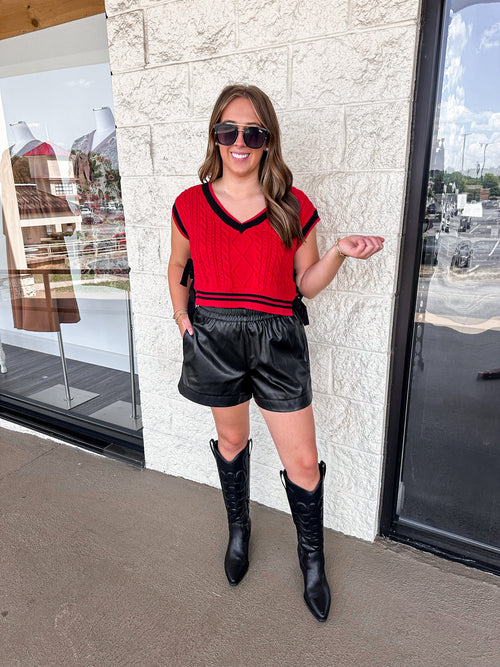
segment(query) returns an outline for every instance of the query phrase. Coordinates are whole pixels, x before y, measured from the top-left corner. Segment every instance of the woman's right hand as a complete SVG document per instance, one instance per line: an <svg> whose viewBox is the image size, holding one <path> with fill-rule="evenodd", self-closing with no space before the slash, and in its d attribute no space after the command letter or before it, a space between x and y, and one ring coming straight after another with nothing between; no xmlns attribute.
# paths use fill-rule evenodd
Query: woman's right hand
<svg viewBox="0 0 500 667"><path fill-rule="evenodd" d="M187 313L180 317L177 321L178 326L180 331L181 337L183 337L186 330L188 331L189 335L193 336L193 328L189 317Z"/></svg>

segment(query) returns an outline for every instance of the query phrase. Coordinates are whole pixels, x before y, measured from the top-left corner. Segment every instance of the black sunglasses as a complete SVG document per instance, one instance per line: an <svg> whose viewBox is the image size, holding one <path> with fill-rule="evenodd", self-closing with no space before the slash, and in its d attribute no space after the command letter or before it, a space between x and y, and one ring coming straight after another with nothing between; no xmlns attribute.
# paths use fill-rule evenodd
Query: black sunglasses
<svg viewBox="0 0 500 667"><path fill-rule="evenodd" d="M242 132L245 145L252 149L261 149L270 133L267 129L257 126L252 126L240 127L233 123L227 122L214 124L214 132L218 143L224 146L230 146L236 142L239 132Z"/></svg>

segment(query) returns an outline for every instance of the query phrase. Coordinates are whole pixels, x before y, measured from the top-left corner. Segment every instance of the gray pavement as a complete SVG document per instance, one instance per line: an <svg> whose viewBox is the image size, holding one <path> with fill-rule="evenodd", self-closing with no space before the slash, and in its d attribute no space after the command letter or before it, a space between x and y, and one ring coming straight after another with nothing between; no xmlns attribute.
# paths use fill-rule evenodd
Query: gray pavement
<svg viewBox="0 0 500 667"><path fill-rule="evenodd" d="M325 539L329 579L334 596L328 623L316 623L302 600L301 578L296 559L294 527L288 515L252 503L253 530L250 571L238 588L228 587L222 565L226 536L225 516L219 490L151 471L141 470L30 434L0 429L1 575L0 622L0 667L113 667L138 666L205 667L496 666L500 664L500 578L384 540L368 543L327 530Z"/></svg>

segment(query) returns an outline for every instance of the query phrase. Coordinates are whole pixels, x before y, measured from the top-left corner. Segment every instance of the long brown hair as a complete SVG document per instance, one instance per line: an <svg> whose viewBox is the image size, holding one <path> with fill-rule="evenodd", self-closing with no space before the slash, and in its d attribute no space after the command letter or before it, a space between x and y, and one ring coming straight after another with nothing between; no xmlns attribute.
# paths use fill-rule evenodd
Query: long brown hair
<svg viewBox="0 0 500 667"><path fill-rule="evenodd" d="M300 242L304 239L300 223L300 209L298 201L291 191L293 176L282 157L280 141L280 131L277 117L271 101L265 93L256 86L236 84L227 86L223 89L216 102L210 120L208 145L205 160L198 171L201 182L213 181L222 176L223 166L219 150L216 144L213 129L215 123L219 122L226 107L235 99L244 97L250 101L260 122L270 133L267 140L267 151L263 152L259 169L259 179L266 202L268 219L270 224L280 237L286 247L291 248L295 238Z"/></svg>

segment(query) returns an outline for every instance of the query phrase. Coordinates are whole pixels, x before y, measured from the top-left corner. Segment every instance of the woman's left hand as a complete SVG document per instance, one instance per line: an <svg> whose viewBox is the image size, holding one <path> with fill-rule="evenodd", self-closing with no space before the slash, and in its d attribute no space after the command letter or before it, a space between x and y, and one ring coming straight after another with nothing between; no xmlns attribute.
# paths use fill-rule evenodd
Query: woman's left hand
<svg viewBox="0 0 500 667"><path fill-rule="evenodd" d="M338 246L343 254L349 257L360 259L367 259L384 248L384 238L376 236L352 235L338 240Z"/></svg>

